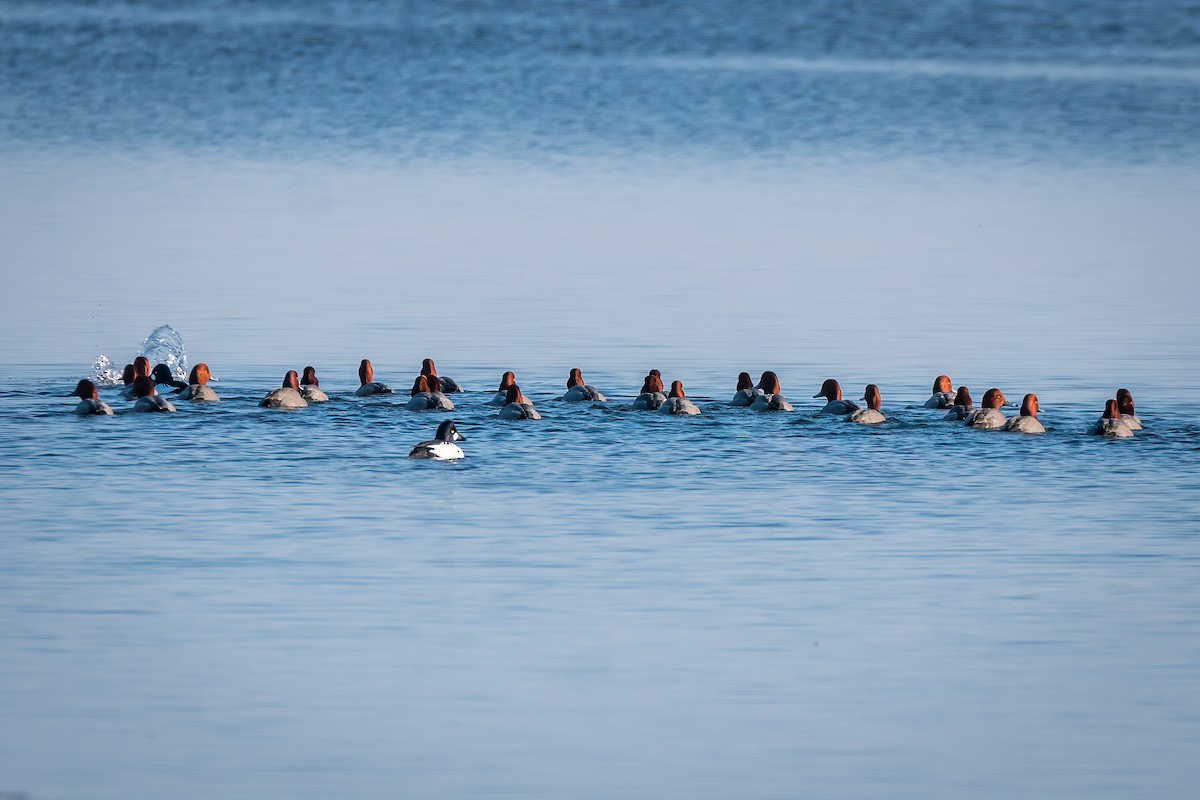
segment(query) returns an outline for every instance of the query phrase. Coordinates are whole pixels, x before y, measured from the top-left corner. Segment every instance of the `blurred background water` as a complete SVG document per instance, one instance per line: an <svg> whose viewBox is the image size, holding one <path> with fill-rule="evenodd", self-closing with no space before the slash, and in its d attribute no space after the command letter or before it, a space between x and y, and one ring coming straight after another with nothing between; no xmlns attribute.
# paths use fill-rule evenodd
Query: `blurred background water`
<svg viewBox="0 0 1200 800"><path fill-rule="evenodd" d="M0 791L43 798L272 797L1190 797L1200 773L1197 413L1200 171L1200 2L17 2L0 2L0 503ZM74 419L64 398L101 352L121 366L162 322L180 330L191 360L210 363L224 401L169 416ZM404 456L439 420L399 410L400 399L353 400L360 358L401 391L427 356L473 391L455 400L469 458L454 465L409 462ZM975 391L1038 392L1049 433L1035 438L967 431L917 407L943 371ZM852 397L877 382L890 423L875 431L812 417L819 381L833 375ZM682 379L705 413L679 421L624 410L648 368ZM778 370L797 414L756 415L725 407L738 371ZM297 413L260 412L255 400L305 363L315 365L334 402ZM1083 433L1117 385L1131 388L1148 427L1130 442L1098 442ZM541 424L502 425L482 403L508 368L543 411ZM570 408L552 401L574 365L611 397L607 408Z"/></svg>

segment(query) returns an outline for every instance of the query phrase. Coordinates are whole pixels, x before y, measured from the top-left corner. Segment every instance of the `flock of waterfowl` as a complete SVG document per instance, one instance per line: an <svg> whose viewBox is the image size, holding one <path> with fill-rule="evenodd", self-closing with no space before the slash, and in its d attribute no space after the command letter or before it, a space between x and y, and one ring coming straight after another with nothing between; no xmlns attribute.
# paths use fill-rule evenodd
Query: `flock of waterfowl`
<svg viewBox="0 0 1200 800"><path fill-rule="evenodd" d="M975 408L968 388L962 385L955 392L949 377L943 374L936 379L924 408L947 411L944 420L965 422L969 427L1027 433L1043 433L1036 394L1024 395L1018 416L1006 417L1002 410L1008 402L999 388L987 389L980 407ZM213 402L221 399L209 385L210 371L204 362L193 366L187 382L176 380L167 364L152 367L144 355L127 364L122 377L124 398L134 400L133 412L174 412L176 407L155 389L159 386L170 386L176 399L194 402ZM813 397L827 400L819 415L844 417L850 422L868 425L884 423L879 388L874 384L866 385L862 399L866 406L844 399L838 381L828 378ZM701 410L686 396L681 380L672 381L669 393L658 370L650 370L631 408L673 415L699 415ZM425 359L404 408L410 411L451 411L455 406L447 395L464 391L454 380L438 375L433 359ZM783 394L777 374L766 370L756 384L746 371L739 374L731 405L764 412L794 410ZM281 387L270 392L258 405L265 408L297 409L330 399L320 388L314 367L308 366L301 375L293 370L286 372ZM1092 434L1123 438L1142 428L1129 390L1119 389L1091 430ZM538 419L542 417L517 385L513 371L505 372L489 405L500 407L498 418L507 420ZM440 424L435 439L417 444L409 455L420 458L449 459L464 457L456 442L463 439L451 420ZM71 396L81 398L74 411L79 415L114 414L111 407L99 399L96 384L86 379L80 381ZM603 403L607 399L594 387L584 382L580 369L571 369L561 401ZM390 387L375 380L371 362L365 359L359 364L357 396L394 393Z"/></svg>

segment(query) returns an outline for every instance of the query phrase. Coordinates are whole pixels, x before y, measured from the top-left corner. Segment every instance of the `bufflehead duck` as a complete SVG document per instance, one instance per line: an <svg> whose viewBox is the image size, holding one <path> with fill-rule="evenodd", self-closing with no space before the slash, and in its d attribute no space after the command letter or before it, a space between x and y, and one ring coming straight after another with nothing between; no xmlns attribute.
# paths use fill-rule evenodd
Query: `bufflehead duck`
<svg viewBox="0 0 1200 800"><path fill-rule="evenodd" d="M455 460L463 458L465 454L455 442L467 439L459 434L453 421L447 420L440 424L433 440L419 442L409 453L409 458L417 458L437 460Z"/></svg>

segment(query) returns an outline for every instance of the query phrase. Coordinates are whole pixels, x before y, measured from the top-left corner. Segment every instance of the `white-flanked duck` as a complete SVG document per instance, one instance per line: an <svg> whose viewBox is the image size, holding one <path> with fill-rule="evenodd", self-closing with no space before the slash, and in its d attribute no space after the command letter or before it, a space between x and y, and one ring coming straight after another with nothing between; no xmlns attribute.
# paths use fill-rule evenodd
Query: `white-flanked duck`
<svg viewBox="0 0 1200 800"><path fill-rule="evenodd" d="M440 424L433 440L419 442L409 453L409 458L417 458L437 460L455 460L463 458L465 454L456 442L467 440L457 431L454 421L446 420Z"/></svg>
<svg viewBox="0 0 1200 800"><path fill-rule="evenodd" d="M375 382L373 376L373 368L369 359L363 359L360 363L358 370L360 385L356 393L357 396L368 396L376 394L385 394L392 393L392 389L383 383Z"/></svg>
<svg viewBox="0 0 1200 800"><path fill-rule="evenodd" d="M189 384L175 379L170 367L163 363L158 363L152 370L151 376L156 386L170 386L175 390L172 394L176 394L188 388Z"/></svg>
<svg viewBox="0 0 1200 800"><path fill-rule="evenodd" d="M265 408L293 409L307 407L308 403L301 394L298 376L295 370L289 370L284 376L281 388L272 391L260 402L259 406Z"/></svg>
<svg viewBox="0 0 1200 800"><path fill-rule="evenodd" d="M667 400L661 376L658 370L651 370L644 380L643 385L638 396L633 402L632 406L633 410L648 410L652 411L660 409Z"/></svg>
<svg viewBox="0 0 1200 800"><path fill-rule="evenodd" d="M669 396L659 409L660 413L675 415L697 415L702 412L686 397L681 380L676 380L672 382Z"/></svg>
<svg viewBox="0 0 1200 800"><path fill-rule="evenodd" d="M849 415L848 421L860 424L877 424L887 421L881 411L881 394L876 384L870 384L865 387L863 399L868 408L856 410Z"/></svg>
<svg viewBox="0 0 1200 800"><path fill-rule="evenodd" d="M1039 409L1038 397L1034 394L1026 394L1023 399L1019 416L1008 419L1003 429L1008 431L1035 434L1044 433L1046 429L1037 417Z"/></svg>
<svg viewBox="0 0 1200 800"><path fill-rule="evenodd" d="M607 399L595 387L585 384L580 369L574 368L570 372L567 382L567 392L558 399L570 402L603 402Z"/></svg>
<svg viewBox="0 0 1200 800"><path fill-rule="evenodd" d="M496 393L487 405L496 406L503 406L507 404L507 394L508 388L515 384L515 374L511 371L506 371L503 374Z"/></svg>
<svg viewBox="0 0 1200 800"><path fill-rule="evenodd" d="M1142 425L1140 419L1136 416L1134 404L1131 394L1128 389L1122 388L1117 390L1116 397L1117 407L1120 412L1122 421L1133 431L1142 430Z"/></svg>
<svg viewBox="0 0 1200 800"><path fill-rule="evenodd" d="M221 400L216 392L207 385L211 377L210 370L206 363L201 362L194 365L190 372L187 385L179 394L179 399L195 402L215 402Z"/></svg>
<svg viewBox="0 0 1200 800"><path fill-rule="evenodd" d="M535 419L542 419L540 415L529 400L523 395L518 385L514 383L506 391L506 405L499 411L498 418L506 420Z"/></svg>
<svg viewBox="0 0 1200 800"><path fill-rule="evenodd" d="M417 412L426 411L453 410L453 404L438 388L437 376L420 375L416 379L410 393L410 399L405 406L406 410Z"/></svg>
<svg viewBox="0 0 1200 800"><path fill-rule="evenodd" d="M750 407L752 410L765 412L770 411L782 411L789 412L793 411L793 407L781 393L781 385L777 375L772 371L764 371L757 387L756 396Z"/></svg>
<svg viewBox="0 0 1200 800"><path fill-rule="evenodd" d="M313 366L306 366L303 371L300 381L300 390L301 394L308 403L320 403L327 402L329 399L326 393L319 388L319 381Z"/></svg>
<svg viewBox="0 0 1200 800"><path fill-rule="evenodd" d="M854 401L843 400L839 382L833 379L826 379L823 383L819 392L812 397L817 398L825 398L828 402L818 413L822 415L849 415L860 408Z"/></svg>
<svg viewBox="0 0 1200 800"><path fill-rule="evenodd" d="M955 396L950 378L945 375L940 375L934 380L932 388L932 395L924 404L924 408L935 409L948 409L955 405Z"/></svg>
<svg viewBox="0 0 1200 800"><path fill-rule="evenodd" d="M965 421L975 410L968 388L964 386L960 386L957 391L952 406L943 419L947 421Z"/></svg>
<svg viewBox="0 0 1200 800"><path fill-rule="evenodd" d="M443 393L454 393L463 392L464 390L457 382L450 378L439 376L436 369L433 359L427 358L422 361L421 374L431 378L437 379L438 385L432 388Z"/></svg>
<svg viewBox="0 0 1200 800"><path fill-rule="evenodd" d="M1124 420L1116 400L1111 399L1106 402L1104 414L1096 423L1091 430L1092 434L1120 438L1128 438L1133 436L1133 431Z"/></svg>
<svg viewBox="0 0 1200 800"><path fill-rule="evenodd" d="M80 398L80 402L73 408L73 413L80 415L113 415L113 411L110 406L98 399L98 393L96 385L90 380L85 379L79 381L73 393L68 396Z"/></svg>
<svg viewBox="0 0 1200 800"><path fill-rule="evenodd" d="M136 412L176 412L175 407L162 396L157 394L152 378L142 375L134 380L134 392L137 399L132 409Z"/></svg>
<svg viewBox="0 0 1200 800"><path fill-rule="evenodd" d="M980 408L975 410L967 417L966 426L982 429L996 429L1004 427L1008 420L1000 410L1007 402L1001 391L997 388L991 388L985 392Z"/></svg>
<svg viewBox="0 0 1200 800"><path fill-rule="evenodd" d="M755 389L751 376L746 372L739 372L735 394L731 401L731 405L737 407L747 407L752 405L759 395Z"/></svg>

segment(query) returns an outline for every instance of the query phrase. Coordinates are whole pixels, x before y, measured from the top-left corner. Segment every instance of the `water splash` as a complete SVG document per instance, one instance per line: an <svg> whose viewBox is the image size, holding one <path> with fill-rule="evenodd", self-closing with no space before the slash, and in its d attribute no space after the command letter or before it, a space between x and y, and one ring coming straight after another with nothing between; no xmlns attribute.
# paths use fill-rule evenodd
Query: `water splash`
<svg viewBox="0 0 1200 800"><path fill-rule="evenodd" d="M162 363L167 365L176 379L183 380L188 374L187 356L181 335L167 323L158 327L148 336L139 349L139 355L145 355L149 360L152 366Z"/></svg>
<svg viewBox="0 0 1200 800"><path fill-rule="evenodd" d="M102 354L97 357L92 366L92 380L99 386L115 386L121 383L122 375L122 371L116 368L108 357Z"/></svg>

